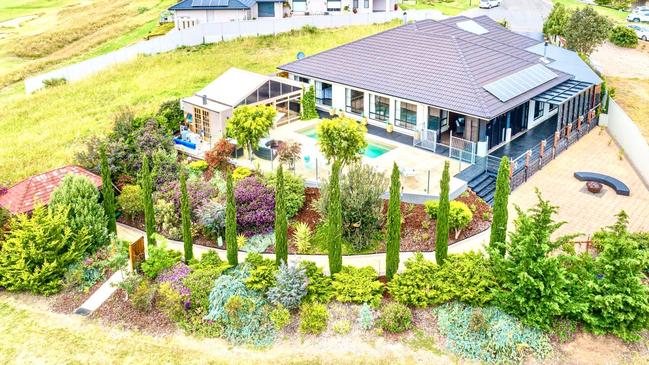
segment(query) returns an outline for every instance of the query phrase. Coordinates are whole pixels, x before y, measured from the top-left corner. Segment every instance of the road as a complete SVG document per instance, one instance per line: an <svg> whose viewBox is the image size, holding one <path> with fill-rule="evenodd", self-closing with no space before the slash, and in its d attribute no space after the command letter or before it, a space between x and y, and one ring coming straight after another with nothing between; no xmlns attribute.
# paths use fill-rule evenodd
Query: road
<svg viewBox="0 0 649 365"><path fill-rule="evenodd" d="M523 33L534 38L542 40L542 30L544 19L550 12L552 8L552 3L548 0L503 0L500 6L490 9L471 9L464 12L462 14L470 17L474 17L482 15L487 15L496 21L507 20L511 30L519 33Z"/></svg>

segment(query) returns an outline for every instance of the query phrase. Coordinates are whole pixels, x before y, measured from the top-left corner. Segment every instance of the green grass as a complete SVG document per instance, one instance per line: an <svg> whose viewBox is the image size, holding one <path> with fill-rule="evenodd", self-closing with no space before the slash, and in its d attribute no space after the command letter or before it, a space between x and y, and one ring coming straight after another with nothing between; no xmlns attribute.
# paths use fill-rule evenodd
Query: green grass
<svg viewBox="0 0 649 365"><path fill-rule="evenodd" d="M181 49L160 55L141 57L131 62L125 63L89 78L57 87L43 90L28 96L15 92L0 99L0 179L6 182L15 182L30 175L73 162L75 153L83 148L83 143L89 135L106 133L111 127L113 114L127 107L138 113L155 111L160 103L167 100L190 95L206 85L230 67L237 67L266 74L275 71L277 66L294 60L298 51L302 51L309 55L396 26L400 22L396 21L385 25L371 25L318 31L314 33L298 32L271 37L246 38L207 46Z"/></svg>
<svg viewBox="0 0 649 365"><path fill-rule="evenodd" d="M457 15L462 12L471 8L477 8L479 0L453 0L446 2L431 2L427 1L417 0L416 4L412 5L406 4L400 4L400 6L403 10L416 9L433 9L441 11L443 14L453 16Z"/></svg>
<svg viewBox="0 0 649 365"><path fill-rule="evenodd" d="M80 0L2 0L0 3L0 22L24 16L56 10L72 4L78 3Z"/></svg>
<svg viewBox="0 0 649 365"><path fill-rule="evenodd" d="M601 6L593 5L594 8L599 14L607 16L617 23L626 23L626 19L628 12L623 11ZM551 0L555 3L559 3L563 4L566 8L573 9L586 6L586 5L578 0Z"/></svg>

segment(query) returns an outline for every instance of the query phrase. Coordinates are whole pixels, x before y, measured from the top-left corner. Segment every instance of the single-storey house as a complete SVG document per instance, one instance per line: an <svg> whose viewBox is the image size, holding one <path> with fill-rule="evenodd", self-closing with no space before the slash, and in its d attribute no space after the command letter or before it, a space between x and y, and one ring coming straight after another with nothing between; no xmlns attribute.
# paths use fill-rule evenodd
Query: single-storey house
<svg viewBox="0 0 649 365"><path fill-rule="evenodd" d="M13 185L0 195L0 206L6 209L12 214L30 213L37 205L45 205L49 204L51 194L55 191L65 176L69 174L74 174L88 177L93 184L99 189L102 185L102 181L101 177L79 166L71 165L59 168L37 175L28 178Z"/></svg>
<svg viewBox="0 0 649 365"><path fill-rule="evenodd" d="M248 20L266 18L281 18L292 15L311 15L337 13L346 11L360 13L382 12L395 10L396 0L183 0L167 9L174 12L174 18L176 29L183 29L192 27L198 24L220 22Z"/></svg>
<svg viewBox="0 0 649 365"><path fill-rule="evenodd" d="M178 148L189 154L198 156L210 149L212 145L225 136L227 119L231 116L235 108L242 105L272 105L276 110L275 126L298 120L300 116L300 101L304 84L283 77L263 75L235 68L230 68L225 72L194 95L181 99L180 106L184 113L184 120L179 138L174 139Z"/></svg>
<svg viewBox="0 0 649 365"><path fill-rule="evenodd" d="M533 130L545 132L549 135L585 118L593 118L593 109L599 105L601 80L576 53L510 31L486 16L471 18L461 16L438 21L424 20L404 25L280 66L280 71L287 72L290 79L315 85L317 107L322 110L341 110L348 116L359 120L366 118L369 125L393 130L434 150L438 145L471 144L477 156L485 156L511 141Z"/></svg>

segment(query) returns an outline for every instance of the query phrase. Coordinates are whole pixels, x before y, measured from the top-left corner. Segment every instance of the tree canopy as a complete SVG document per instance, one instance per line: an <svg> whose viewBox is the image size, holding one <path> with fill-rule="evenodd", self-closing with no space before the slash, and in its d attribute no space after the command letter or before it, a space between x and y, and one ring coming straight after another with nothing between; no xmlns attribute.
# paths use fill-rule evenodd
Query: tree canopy
<svg viewBox="0 0 649 365"><path fill-rule="evenodd" d="M548 16L543 25L543 32L546 36L551 37L560 36L565 38L565 32L567 28L570 18L571 14L569 10L561 3L555 3L555 4L551 12Z"/></svg>
<svg viewBox="0 0 649 365"><path fill-rule="evenodd" d="M594 49L608 39L610 31L612 27L611 21L606 17L599 14L590 5L573 11L564 32L568 48L586 56L590 55Z"/></svg>
<svg viewBox="0 0 649 365"><path fill-rule="evenodd" d="M251 159L252 150L258 148L258 143L260 139L268 135L269 131L273 124L274 119L276 115L276 111L273 107L262 105L252 106L244 105L236 108L232 116L228 121L228 134L232 137L236 139L238 144L246 146Z"/></svg>
<svg viewBox="0 0 649 365"><path fill-rule="evenodd" d="M365 138L366 128L359 123L349 118L342 117L332 119L328 119L319 124L317 128L317 133L321 151L327 160L332 161L338 161L343 165L360 160L362 153L367 146L367 142Z"/></svg>

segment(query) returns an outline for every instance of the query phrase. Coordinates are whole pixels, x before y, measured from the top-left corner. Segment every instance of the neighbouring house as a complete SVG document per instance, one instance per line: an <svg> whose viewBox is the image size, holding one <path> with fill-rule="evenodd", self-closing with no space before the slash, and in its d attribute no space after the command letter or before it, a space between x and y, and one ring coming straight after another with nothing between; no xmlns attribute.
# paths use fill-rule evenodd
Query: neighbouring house
<svg viewBox="0 0 649 365"><path fill-rule="evenodd" d="M511 143L525 141L528 134L538 136L534 143L574 124L592 120L595 116L594 110L599 105L601 80L576 53L510 31L486 16L471 18L461 16L438 21L426 20L404 25L280 66L280 70L288 73L290 79L315 85L317 107L322 110L338 110L357 120L367 118L369 128L387 130L404 138L392 138L436 151L457 148L473 153L473 158L491 154L515 156L527 150L530 145Z"/></svg>
<svg viewBox="0 0 649 365"><path fill-rule="evenodd" d="M395 10L396 0L270 0L184 0L169 8L174 14L176 29L184 29L192 27L198 24L233 21L237 21L267 18L281 18L293 15L308 15L333 14L345 12L354 13L367 13L391 11Z"/></svg>
<svg viewBox="0 0 649 365"><path fill-rule="evenodd" d="M232 114L235 108L242 105L272 105L276 110L275 127L300 119L300 101L304 84L283 77L263 75L235 68L230 68L215 80L194 95L181 99L180 104L185 116L179 138L175 138L176 145L179 150L195 157L200 157L215 143L220 139L225 137L227 120Z"/></svg>
<svg viewBox="0 0 649 365"><path fill-rule="evenodd" d="M30 213L37 205L45 205L49 204L51 194L59 185L65 176L72 174L80 175L88 177L93 184L98 188L102 186L102 181L101 177L79 166L73 165L69 165L27 178L8 188L6 192L0 196L0 206L6 209L12 214Z"/></svg>

